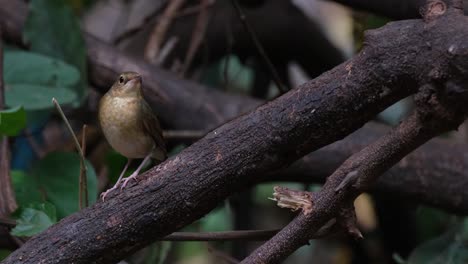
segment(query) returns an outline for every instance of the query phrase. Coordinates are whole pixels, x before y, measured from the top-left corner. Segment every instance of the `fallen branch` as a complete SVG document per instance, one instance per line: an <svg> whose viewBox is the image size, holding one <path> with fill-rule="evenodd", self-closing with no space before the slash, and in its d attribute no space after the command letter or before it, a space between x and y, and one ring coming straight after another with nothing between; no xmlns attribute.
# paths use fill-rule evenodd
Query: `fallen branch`
<svg viewBox="0 0 468 264"><path fill-rule="evenodd" d="M427 118L428 113L417 113L406 120L390 133L351 157L330 176L320 192L316 194L305 192L298 192L295 196L305 196L310 197L309 203L314 205L304 211L274 237L256 250L241 263L279 263L298 248L308 243L316 231L330 219L336 217L344 211L348 214L339 221L347 226L348 232L360 237L360 233L356 227L353 203L354 199L361 193L369 189L371 185L377 177L414 149L428 140L442 133L456 128L462 121L465 113L458 108L459 113L454 113L448 121L441 118ZM356 175L349 179L350 175ZM342 185L343 181L347 184ZM429 113L433 115L438 113Z"/></svg>
<svg viewBox="0 0 468 264"><path fill-rule="evenodd" d="M458 76L451 80L432 75L440 82L431 81L420 88L416 98L417 109L414 114L407 119L385 136L348 159L329 177L321 190L315 194L307 192L296 192L294 197L307 197L309 201L300 200L300 204L308 203L313 206L304 209L289 225L243 260L242 263L279 263L298 248L308 243L315 232L330 219L337 217L339 223L348 229L348 233L358 238L362 237L356 226L353 202L360 193L368 190L378 177L410 152L430 139L442 133L455 129L461 124L468 114L466 107L468 86L466 77ZM443 1L435 1L428 1L427 8L424 13L424 20L428 25L436 23L446 26L451 19L459 18L465 26L468 21L463 15L460 5L448 9Z"/></svg>

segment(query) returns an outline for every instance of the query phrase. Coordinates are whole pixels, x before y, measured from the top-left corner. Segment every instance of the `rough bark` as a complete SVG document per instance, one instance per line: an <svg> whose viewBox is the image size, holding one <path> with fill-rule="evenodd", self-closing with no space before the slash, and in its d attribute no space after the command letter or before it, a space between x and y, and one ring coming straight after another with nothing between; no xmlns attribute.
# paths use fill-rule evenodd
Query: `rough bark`
<svg viewBox="0 0 468 264"><path fill-rule="evenodd" d="M306 192L290 192L299 198L296 204L288 199L291 208L305 204L301 213L291 222L271 239L257 249L248 257L241 263L278 263L283 260L298 248L308 243L308 241L318 229L332 219L345 228L356 238L362 238L361 232L357 228L353 202L358 195L369 188L380 175L424 142L442 133L455 129L461 124L468 114L465 105L468 99L468 77L461 75L448 75L430 72L431 80L419 88L415 99L417 107L415 113L405 120L388 134L349 158L329 177L321 190L315 194ZM462 1L455 0L451 8L447 8L446 4L441 1L428 1L427 7L424 12L424 21L427 27L433 30L438 27L442 29L456 22L464 26L468 23L468 19L463 16L461 5ZM448 43L447 58L461 44L456 37L454 43ZM456 72L462 72L467 70L466 66L458 65ZM288 197L288 190L282 192L283 197ZM277 200L279 206L282 198L278 196Z"/></svg>
<svg viewBox="0 0 468 264"><path fill-rule="evenodd" d="M279 263L298 248L306 244L317 230L331 219L335 218L339 225L345 225L349 233L358 238L363 238L356 226L353 202L359 193L367 189L376 178L411 151L431 138L443 132L456 128L464 120L457 116L445 123L442 119L430 118L418 112L406 120L388 134L345 161L329 178L321 190L315 194L302 193L302 196L310 197L311 208L305 209L291 222L271 239L255 250L252 254L242 261L242 263ZM354 179L349 179L350 175L355 175Z"/></svg>
<svg viewBox="0 0 468 264"><path fill-rule="evenodd" d="M415 91L422 84L466 76L468 69L467 47L468 37L467 21L464 17L455 16L428 23L418 20L391 23L381 29L368 32L363 50L356 57L274 100L214 130L179 154L145 173L138 184L131 185L123 192L111 194L107 202L101 202L68 217L30 240L6 259L3 263L60 263L110 263L120 259L146 245L158 237L166 235L200 218L233 192L253 181L256 176L287 165L307 153L342 138L359 127L386 107Z"/></svg>

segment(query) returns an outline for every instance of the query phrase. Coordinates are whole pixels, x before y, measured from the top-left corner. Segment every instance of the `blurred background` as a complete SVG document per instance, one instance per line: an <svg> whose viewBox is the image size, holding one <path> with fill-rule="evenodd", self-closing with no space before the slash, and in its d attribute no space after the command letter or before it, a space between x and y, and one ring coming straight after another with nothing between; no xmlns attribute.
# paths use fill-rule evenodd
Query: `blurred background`
<svg viewBox="0 0 468 264"><path fill-rule="evenodd" d="M112 186L127 160L111 149L100 131L96 118L97 105L101 96L118 76L118 72L109 71L109 64L129 71L148 70L142 76L155 74L154 80L143 79L143 86L148 85L149 102L161 119L170 157L174 155L220 124L317 76L350 58L361 49L365 30L378 28L395 19L417 17L417 11L399 16L387 11L384 16L349 8L332 1L308 0L96 0L38 0L24 1L16 0L11 8L1 8L3 23L25 16L22 33L3 29L3 76L5 84L5 109L1 111L0 133L9 138L3 144L1 174L3 178L0 219L0 260L6 256L30 237L77 210L83 205L85 185L89 204L96 202L100 192ZM359 226L366 239L357 242L342 233L311 242L289 257L284 263L468 263L468 226L464 219L436 209L377 193L361 195L355 202ZM263 182L232 196L203 218L180 231L216 231L280 229L294 217L295 213L279 208L271 201L273 186L279 185L295 189L313 191L320 188L320 182ZM262 242L249 240L232 242L156 242L120 263L235 263L245 257ZM87 184L79 186L80 158L69 130L51 102L52 96L58 99L80 143L84 139L87 173ZM397 124L412 108L411 97L396 104L379 115L374 121L389 125ZM457 134L444 135L453 142L466 143L467 132L464 125ZM208 113L212 121L199 121L190 118L199 108ZM138 68L119 59L120 54L152 66ZM93 40L113 47L107 55L92 45ZM15 201L8 200L7 185L10 176ZM220 97L216 100L204 98L210 94ZM179 105L168 107L174 97ZM86 63L87 57L93 60L93 67ZM103 65L99 70L99 60L107 60ZM222 100L235 97L235 103ZM186 119L179 112L186 111ZM250 106L241 109L244 103Z"/></svg>

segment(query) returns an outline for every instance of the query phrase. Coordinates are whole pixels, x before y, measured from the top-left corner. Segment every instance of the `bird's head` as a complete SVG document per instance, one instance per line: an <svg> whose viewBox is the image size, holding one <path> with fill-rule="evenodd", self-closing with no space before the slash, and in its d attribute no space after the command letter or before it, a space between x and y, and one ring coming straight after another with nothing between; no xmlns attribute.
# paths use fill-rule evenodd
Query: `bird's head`
<svg viewBox="0 0 468 264"><path fill-rule="evenodd" d="M113 85L111 89L114 94L122 96L129 96L136 95L140 94L141 88L142 79L140 74L135 72L125 72L121 74L120 74L118 78Z"/></svg>

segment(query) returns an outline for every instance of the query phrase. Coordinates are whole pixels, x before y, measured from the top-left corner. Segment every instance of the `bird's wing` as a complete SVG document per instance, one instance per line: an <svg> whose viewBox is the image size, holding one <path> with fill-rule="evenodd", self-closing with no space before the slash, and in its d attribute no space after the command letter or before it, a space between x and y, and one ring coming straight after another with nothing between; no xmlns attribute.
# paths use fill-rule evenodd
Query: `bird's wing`
<svg viewBox="0 0 468 264"><path fill-rule="evenodd" d="M153 140L155 144L156 151L162 152L162 155L157 155L164 157L159 157L164 160L167 156L164 139L163 140L162 131L159 122L157 118L152 110L143 98L141 105L141 109L143 118L142 119L143 130L150 135Z"/></svg>

